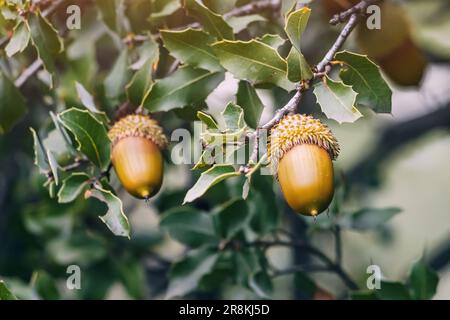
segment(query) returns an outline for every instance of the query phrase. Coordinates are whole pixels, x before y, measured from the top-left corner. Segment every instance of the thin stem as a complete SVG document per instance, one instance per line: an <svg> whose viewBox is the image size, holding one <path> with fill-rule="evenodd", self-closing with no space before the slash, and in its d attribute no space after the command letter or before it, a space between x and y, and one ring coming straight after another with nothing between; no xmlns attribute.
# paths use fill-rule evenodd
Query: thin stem
<svg viewBox="0 0 450 320"><path fill-rule="evenodd" d="M363 14L367 7L371 5L381 1L382 0L363 0L354 6L345 11L342 12L334 15L332 19L328 22L331 23L329 24L336 25L345 21L352 15L355 14Z"/></svg>
<svg viewBox="0 0 450 320"><path fill-rule="evenodd" d="M272 277L275 277L287 275L299 272L309 273L316 272L327 272L331 271L329 267L320 265L302 265L300 266L294 266L281 270L277 270L273 273Z"/></svg>
<svg viewBox="0 0 450 320"><path fill-rule="evenodd" d="M342 247L341 230L339 225L336 225L333 231L335 238L335 249L336 259L336 263L340 265L342 261Z"/></svg>
<svg viewBox="0 0 450 320"><path fill-rule="evenodd" d="M18 88L22 86L28 79L40 69L43 64L42 60L41 59L37 59L22 72L19 76L14 82L15 86Z"/></svg>
<svg viewBox="0 0 450 320"><path fill-rule="evenodd" d="M317 72L321 72L325 70L325 68L333 59L338 50L340 49L352 31L356 25L359 19L357 14L352 14L349 20L345 26L342 30L335 42L322 60L317 65Z"/></svg>
<svg viewBox="0 0 450 320"><path fill-rule="evenodd" d="M85 159L76 159L74 162L65 166L61 167L61 170L65 172L72 171L77 169L87 164L89 161Z"/></svg>

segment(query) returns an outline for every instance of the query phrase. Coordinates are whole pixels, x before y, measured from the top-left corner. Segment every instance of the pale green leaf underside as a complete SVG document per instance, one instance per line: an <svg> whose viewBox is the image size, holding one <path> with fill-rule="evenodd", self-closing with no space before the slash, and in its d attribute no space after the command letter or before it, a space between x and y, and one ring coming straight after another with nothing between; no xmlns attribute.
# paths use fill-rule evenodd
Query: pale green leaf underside
<svg viewBox="0 0 450 320"><path fill-rule="evenodd" d="M392 95L392 91L391 90L382 76L380 70L377 65L370 60L366 55L362 55L345 51L336 54L335 58L339 61L343 63L343 68L341 69L340 76L344 83L352 86L354 90L358 93L357 102L368 106L378 113L391 113Z"/></svg>
<svg viewBox="0 0 450 320"><path fill-rule="evenodd" d="M92 189L92 196L103 202L107 205L108 209L107 213L99 218L104 222L114 235L127 237L130 238L130 226L127 218L123 211L123 205L121 200L109 190L102 189L96 188L98 189Z"/></svg>
<svg viewBox="0 0 450 320"><path fill-rule="evenodd" d="M314 88L314 93L322 110L329 119L333 119L340 123L347 122L353 122L363 116L355 106L356 92L351 87L346 85L342 82L338 82L331 79L326 75L323 80L318 83Z"/></svg>
<svg viewBox="0 0 450 320"><path fill-rule="evenodd" d="M291 42L296 49L301 52L300 46L302 35L305 29L308 22L311 11L308 7L304 7L300 9L289 14L286 21L285 30Z"/></svg>
<svg viewBox="0 0 450 320"><path fill-rule="evenodd" d="M200 197L210 188L220 182L230 177L237 176L241 174L235 171L234 167L230 165L216 165L202 173L200 177L195 184L187 193L184 199L183 204L191 202Z"/></svg>
<svg viewBox="0 0 450 320"><path fill-rule="evenodd" d="M287 58L288 68L288 79L293 82L297 82L309 80L313 78L313 73L309 65L304 57L302 53L298 52L294 47L292 47L289 54Z"/></svg>

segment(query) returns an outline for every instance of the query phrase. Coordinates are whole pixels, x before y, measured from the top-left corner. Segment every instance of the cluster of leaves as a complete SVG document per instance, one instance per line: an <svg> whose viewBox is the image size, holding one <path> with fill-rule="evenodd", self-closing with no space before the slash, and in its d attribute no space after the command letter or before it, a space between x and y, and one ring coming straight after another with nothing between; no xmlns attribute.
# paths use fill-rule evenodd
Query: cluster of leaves
<svg viewBox="0 0 450 320"><path fill-rule="evenodd" d="M227 143L239 142L242 146L242 138L248 135L250 129L258 126L263 107L255 88L273 85L292 92L296 83L310 81L315 75L301 52L301 39L311 12L309 8L288 12L285 23L285 33L288 39L284 39L279 35L266 34L247 41L237 40L235 35L253 21L248 16L234 17L231 23L199 1L189 0L183 2L185 13L200 22L202 29L162 30L160 34L164 48L183 65L161 79L154 80L154 68L160 60L160 47L151 33L144 35L144 44L122 48L118 57L104 81L104 94L113 102L118 102L126 98L137 107L144 108L150 112L166 112L191 106L195 109L203 106L206 98L224 79L225 70L231 73L240 80L236 101L239 105L230 103L223 112L227 128L220 130L215 120L205 113L199 111L198 116L208 127L202 138L209 149L220 145L227 145L225 161L215 165L203 173L196 185L187 194L184 202L190 202L201 196L208 188L225 179L239 174L233 167L233 157L229 158L238 147L232 148ZM92 191L88 194L108 204L109 210L102 219L115 235L129 236L130 228L119 199L102 176L109 164L110 152L107 130L110 121L106 113L97 109L94 99L81 83L75 81L74 86L85 110L73 108L52 116L55 129L66 142L67 151L77 163L88 161L92 166L68 174L60 173L61 166L54 152L46 147L34 130L36 162L42 172L49 177L46 183L52 196L57 193L59 203L65 203L75 200L77 196L89 187ZM341 122L353 122L362 115L356 108L357 103L365 103L378 112L390 112L391 91L382 78L378 69L367 57L347 52L340 52L335 57L343 67L340 75L343 81L334 81L326 74L314 86L314 92L323 112L331 119ZM7 56L11 57L27 49L30 41L45 68L48 84L52 89L56 74L55 63L52 56L60 54L64 49L64 45L56 30L39 10L34 10L25 3L17 2L15 12L23 11L28 13L14 16L16 23L13 34L5 49ZM7 103L3 110L15 110L4 117L10 126L26 111L24 100L16 87L3 75L2 97ZM124 27L118 21L122 19L117 9L99 0L97 4L106 26L120 35ZM152 13L151 19L173 14L181 3L173 1L163 7L158 14ZM287 57L282 57L277 49L290 40L291 48ZM209 162L204 159L207 149L194 167L204 169ZM20 101L20 108L9 107L16 102ZM2 11L13 12L8 5ZM130 34L132 45L134 36Z"/></svg>
<svg viewBox="0 0 450 320"><path fill-rule="evenodd" d="M198 119L204 123L202 138L205 148L194 168L202 172L187 194L161 194L156 205L162 214L160 225L176 240L191 249L170 270L167 297L184 296L199 290L211 291L233 285L245 288L253 297L270 298L273 292L272 278L274 274L264 250L251 244L257 239L273 236L282 223L281 208L274 193L272 177L255 175L251 191L248 184L233 187L233 180L222 181L242 175L233 161L235 153L247 147L246 138L258 128L264 107L257 90L281 88L286 96L301 84L311 86L321 109L327 117L340 123L356 121L361 115L359 105L366 105L376 112L391 112L391 91L384 81L377 66L365 56L345 51L337 53L332 65L339 66L339 80L333 79L335 74L318 75L302 54L301 42L311 11L307 8L294 10L296 1L283 1L283 29L269 12L235 16L226 13L249 1L195 0L130 0L116 1L96 0L94 14L83 14L82 31L71 30L64 40L57 31L64 29L64 9L51 19L27 1L1 1L0 30L9 30L5 49L8 67L0 66L0 134L11 130L27 113L27 103L16 80L26 57L38 58L44 69L38 73L38 87L53 108L45 124L35 123L39 130L31 129L34 142L35 163L44 177L50 196L62 205L70 203L76 217L82 210L98 213L105 208L79 198L94 198L106 204L107 211L99 216L114 235L130 237L130 223L124 212L122 202L109 178L110 164L110 143L107 132L114 119L117 106L125 101L138 108L161 117L165 127L175 126ZM106 239L72 234L62 240L48 242L49 251L59 253L52 257L61 266L85 260L95 270L90 274L99 277L103 266L112 264L133 297L142 297L145 273L139 259L147 251L149 243L141 244L135 233L128 247L140 252L137 259L122 252L119 258L107 253L125 247L120 238L105 248ZM397 209L364 209L357 212L341 215L334 221L321 219L310 228L329 231L337 225L346 228L364 230L377 228L397 213ZM225 78L226 71L239 80L235 101L224 105L221 122L205 111L206 99ZM31 214L26 227L39 236L48 228L55 232L54 215L41 220ZM54 286L44 279L42 289L36 289L46 273L40 270L31 288L42 297L52 297ZM296 277L300 287L315 288L313 281L299 272ZM0 282L0 297L12 297L4 284ZM331 213L342 212L341 208L335 207ZM174 202L178 201L173 208L164 204ZM209 204L202 209L201 200ZM96 55L105 60L97 62ZM252 25L265 27L252 29Z"/></svg>

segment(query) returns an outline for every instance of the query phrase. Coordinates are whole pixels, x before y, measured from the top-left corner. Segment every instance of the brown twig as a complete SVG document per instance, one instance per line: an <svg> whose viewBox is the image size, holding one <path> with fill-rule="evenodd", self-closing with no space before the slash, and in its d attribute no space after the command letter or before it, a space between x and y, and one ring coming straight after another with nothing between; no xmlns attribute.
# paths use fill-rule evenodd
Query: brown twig
<svg viewBox="0 0 450 320"><path fill-rule="evenodd" d="M260 127L262 129L269 130L281 120L286 115L292 112L294 112L301 99L303 92L309 89L310 86L315 79L322 78L331 69L329 66L335 55L342 46L358 22L359 15L356 13L350 15L347 23L340 33L336 40L324 57L317 65L315 69L314 77L310 80L306 82L302 82L299 86L294 96L290 99L286 105L279 109L277 111L272 119ZM240 172L247 173L250 169L250 163L256 163L259 153L259 143L255 143L259 138L260 131L258 130L250 137L255 139L254 147L249 163L245 166L241 167ZM363 1L356 5L359 8L354 12L359 12L358 10L363 10L374 1Z"/></svg>
<svg viewBox="0 0 450 320"><path fill-rule="evenodd" d="M348 21L349 17L355 14L364 14L367 7L378 2L383 1L381 0L362 0L361 2L345 11L341 12L342 13L335 14L329 22L332 25L336 25L343 22Z"/></svg>
<svg viewBox="0 0 450 320"><path fill-rule="evenodd" d="M38 58L32 62L18 77L14 82L15 86L19 88L33 75L40 69L43 64L43 61ZM53 2L50 6L43 11L42 14L43 17L47 17L54 13L57 9L64 1L65 0L58 0Z"/></svg>
<svg viewBox="0 0 450 320"><path fill-rule="evenodd" d="M40 69L44 62L40 59L36 59L35 61L24 70L22 72L14 82L15 86L19 88L34 74Z"/></svg>

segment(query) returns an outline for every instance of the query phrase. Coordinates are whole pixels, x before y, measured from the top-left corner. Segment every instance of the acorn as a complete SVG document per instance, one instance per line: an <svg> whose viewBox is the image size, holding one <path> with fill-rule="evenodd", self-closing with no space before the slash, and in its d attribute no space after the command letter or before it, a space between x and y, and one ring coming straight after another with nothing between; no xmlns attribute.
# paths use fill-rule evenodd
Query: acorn
<svg viewBox="0 0 450 320"><path fill-rule="evenodd" d="M364 23L358 25L356 37L356 41L361 50L376 62L388 76L392 80L397 84L403 86L417 86L421 81L425 72L428 63L424 53L415 43L413 37L413 30L411 22L404 8L399 4L390 1L386 1L379 4L381 7L381 29L377 29L369 30Z"/></svg>
<svg viewBox="0 0 450 320"><path fill-rule="evenodd" d="M278 181L285 199L291 208L297 213L308 216L316 216L327 209L332 200L334 193L334 177L332 160L337 158L339 151L339 145L331 130L319 120L309 116L296 114L286 116L276 125L271 130L268 151L272 173L274 174Z"/></svg>
<svg viewBox="0 0 450 320"><path fill-rule="evenodd" d="M163 179L163 161L161 150L167 146L167 139L158 123L148 116L135 114L126 116L114 124L108 134L112 144L111 160L118 178L125 189L132 195L138 198L147 200L158 192L161 186Z"/></svg>
<svg viewBox="0 0 450 320"><path fill-rule="evenodd" d="M360 50L378 64L388 77L396 84L402 86L416 86L420 84L426 69L428 62L424 53L417 45L414 41L413 36L414 32L412 24L405 10L401 5L391 1L384 1L376 4L380 7L381 29L368 29L364 20L356 26L356 43ZM326 19L330 19L333 15L344 11L360 2L360 0L323 0L322 3Z"/></svg>
<svg viewBox="0 0 450 320"><path fill-rule="evenodd" d="M322 0L321 3L325 14L325 18L328 20L336 14L340 13L346 10L360 2L360 0Z"/></svg>

